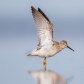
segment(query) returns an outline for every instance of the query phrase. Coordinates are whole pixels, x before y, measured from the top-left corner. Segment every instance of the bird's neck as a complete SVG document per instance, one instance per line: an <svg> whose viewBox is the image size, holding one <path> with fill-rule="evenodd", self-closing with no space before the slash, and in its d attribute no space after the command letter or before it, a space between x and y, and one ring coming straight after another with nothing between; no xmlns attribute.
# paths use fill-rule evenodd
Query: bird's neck
<svg viewBox="0 0 84 84"><path fill-rule="evenodd" d="M59 52L63 49L64 49L60 44L59 42L58 49L57 51Z"/></svg>
<svg viewBox="0 0 84 84"><path fill-rule="evenodd" d="M61 51L63 49L59 42L55 42L56 50L57 53Z"/></svg>

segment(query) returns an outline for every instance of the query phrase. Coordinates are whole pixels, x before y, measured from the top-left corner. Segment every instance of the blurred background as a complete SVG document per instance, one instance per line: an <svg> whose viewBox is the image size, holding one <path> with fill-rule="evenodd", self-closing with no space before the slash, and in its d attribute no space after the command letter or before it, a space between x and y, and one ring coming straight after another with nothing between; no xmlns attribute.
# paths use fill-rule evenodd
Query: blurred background
<svg viewBox="0 0 84 84"><path fill-rule="evenodd" d="M32 50L36 48L38 43L37 31L35 26L31 11L31 6L33 6L37 9L38 7L42 9L43 11L48 17L53 24L54 26L54 37L53 39L58 42L63 41L61 40L66 40L71 48L75 50L75 52L72 51L66 48L59 53L54 56L47 59L47 66L46 64L47 69L60 75L63 79L67 80L70 79L67 83L68 84L84 84L84 1L82 0L38 0L0 0L0 84L37 84L37 83L28 72L31 71L37 71L44 70L43 63L44 58L34 57L27 57L27 53L28 55Z"/></svg>

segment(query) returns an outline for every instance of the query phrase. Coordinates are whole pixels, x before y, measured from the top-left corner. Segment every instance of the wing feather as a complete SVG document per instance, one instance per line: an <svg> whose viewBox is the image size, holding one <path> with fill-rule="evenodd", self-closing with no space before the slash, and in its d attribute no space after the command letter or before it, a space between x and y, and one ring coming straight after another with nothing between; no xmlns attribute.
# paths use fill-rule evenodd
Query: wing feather
<svg viewBox="0 0 84 84"><path fill-rule="evenodd" d="M37 11L32 5L31 7L32 13L36 27L37 27L38 38L39 42L39 46L47 45L48 44L52 44L53 40L53 25L47 17L39 7Z"/></svg>

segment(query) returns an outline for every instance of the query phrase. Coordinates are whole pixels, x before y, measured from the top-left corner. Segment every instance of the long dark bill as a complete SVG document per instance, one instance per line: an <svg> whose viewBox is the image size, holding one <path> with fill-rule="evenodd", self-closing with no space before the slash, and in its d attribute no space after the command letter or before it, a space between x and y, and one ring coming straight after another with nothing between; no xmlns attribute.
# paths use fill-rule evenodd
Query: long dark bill
<svg viewBox="0 0 84 84"><path fill-rule="evenodd" d="M75 51L73 49L68 46L66 47L70 49L73 51Z"/></svg>

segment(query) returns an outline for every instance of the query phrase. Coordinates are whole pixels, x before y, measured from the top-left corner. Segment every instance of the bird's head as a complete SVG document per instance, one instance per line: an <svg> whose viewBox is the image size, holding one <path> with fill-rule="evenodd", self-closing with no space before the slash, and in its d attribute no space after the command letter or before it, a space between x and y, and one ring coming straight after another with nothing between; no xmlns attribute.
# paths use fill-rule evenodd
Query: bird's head
<svg viewBox="0 0 84 84"><path fill-rule="evenodd" d="M70 48L65 40L64 40L60 42L60 44L62 48L66 48L66 47L72 50L73 51L75 51L71 48Z"/></svg>

